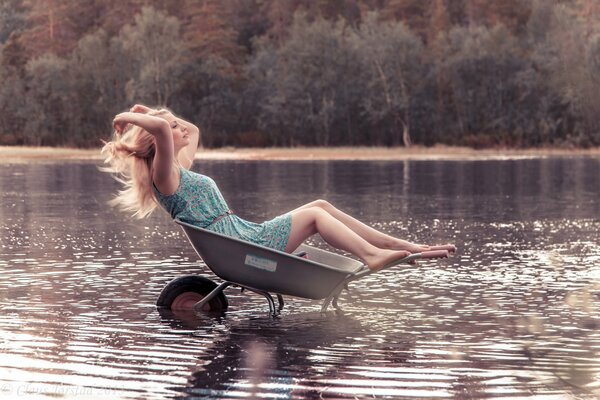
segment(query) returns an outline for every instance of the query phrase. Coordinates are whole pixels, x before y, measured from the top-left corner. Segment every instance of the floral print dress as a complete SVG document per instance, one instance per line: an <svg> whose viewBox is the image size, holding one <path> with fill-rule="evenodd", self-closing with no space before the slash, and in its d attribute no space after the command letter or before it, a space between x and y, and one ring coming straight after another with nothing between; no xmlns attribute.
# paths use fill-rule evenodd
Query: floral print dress
<svg viewBox="0 0 600 400"><path fill-rule="evenodd" d="M281 251L285 249L290 235L291 227L291 214L287 213L261 223L256 223L245 220L232 213L213 179L207 176L190 171L184 168L180 168L180 185L173 195L163 195L154 187L154 193L157 201L172 217L198 227Z"/></svg>

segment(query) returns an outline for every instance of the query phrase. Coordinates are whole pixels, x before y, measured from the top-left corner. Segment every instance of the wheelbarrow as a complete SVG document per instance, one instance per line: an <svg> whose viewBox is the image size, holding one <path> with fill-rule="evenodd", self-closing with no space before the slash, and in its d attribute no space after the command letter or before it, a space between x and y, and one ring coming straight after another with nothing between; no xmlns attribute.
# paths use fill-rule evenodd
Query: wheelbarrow
<svg viewBox="0 0 600 400"><path fill-rule="evenodd" d="M325 312L330 305L339 310L338 299L343 290L348 288L348 284L378 271L420 259L432 259L447 258L456 248L452 245L432 247L430 251L415 253L388 265L377 271L370 270L367 265L354 259L311 246L303 244L293 254L287 253L227 236L180 221L175 220L182 228L197 253L212 272L224 281L219 284L204 276L192 275L176 278L165 286L157 300L157 306L177 310L212 311L225 311L228 307L228 301L223 291L230 286L240 287L245 290L264 296L268 303L270 313L275 315L283 309L284 305L283 295L323 301L320 312ZM276 297L278 303L276 307L273 293Z"/></svg>

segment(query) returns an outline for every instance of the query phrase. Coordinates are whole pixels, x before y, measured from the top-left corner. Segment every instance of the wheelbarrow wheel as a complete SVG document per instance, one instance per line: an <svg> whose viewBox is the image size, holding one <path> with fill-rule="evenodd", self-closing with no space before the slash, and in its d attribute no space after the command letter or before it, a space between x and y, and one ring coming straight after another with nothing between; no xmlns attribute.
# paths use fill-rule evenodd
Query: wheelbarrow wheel
<svg viewBox="0 0 600 400"><path fill-rule="evenodd" d="M217 287L216 283L209 279L201 276L193 275L176 278L168 283L163 289L158 298L156 304L159 307L163 307L173 310L188 311L193 310L193 306ZM225 311L228 307L228 302L225 293L221 292L203 306L203 311L215 312L216 311Z"/></svg>

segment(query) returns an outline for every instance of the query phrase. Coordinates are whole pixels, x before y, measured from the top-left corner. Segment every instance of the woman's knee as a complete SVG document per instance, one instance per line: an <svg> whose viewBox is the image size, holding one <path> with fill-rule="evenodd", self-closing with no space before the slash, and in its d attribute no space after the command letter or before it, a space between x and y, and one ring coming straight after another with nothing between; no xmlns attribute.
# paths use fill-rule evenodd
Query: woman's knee
<svg viewBox="0 0 600 400"><path fill-rule="evenodd" d="M324 210L327 210L333 207L331 203L330 203L326 200L322 199L318 199L309 204L313 207L317 207Z"/></svg>
<svg viewBox="0 0 600 400"><path fill-rule="evenodd" d="M325 209L325 210L332 206L330 203L325 200L321 199L318 199L305 204L301 206L294 210L292 211L297 211L304 210L316 207L317 208Z"/></svg>
<svg viewBox="0 0 600 400"><path fill-rule="evenodd" d="M310 209L313 216L315 225L315 229L318 233L319 229L319 226L323 227L323 224L326 224L331 222L331 218L332 218L331 214L323 208L316 206L313 207L309 208Z"/></svg>
<svg viewBox="0 0 600 400"><path fill-rule="evenodd" d="M308 208L308 209L315 221L315 222L321 219L325 218L330 217L329 213L323 208L318 206L313 206Z"/></svg>
<svg viewBox="0 0 600 400"><path fill-rule="evenodd" d="M309 208L305 208L292 211L292 224L289 241L285 251L292 251L300 244L309 237L317 233L318 233L317 222L320 218L321 213L325 213L325 211L315 207L311 207Z"/></svg>
<svg viewBox="0 0 600 400"><path fill-rule="evenodd" d="M309 207L300 209L292 214L292 224L295 221L299 229L303 231L307 231L313 234L317 232L317 222L322 216L325 211L317 207Z"/></svg>

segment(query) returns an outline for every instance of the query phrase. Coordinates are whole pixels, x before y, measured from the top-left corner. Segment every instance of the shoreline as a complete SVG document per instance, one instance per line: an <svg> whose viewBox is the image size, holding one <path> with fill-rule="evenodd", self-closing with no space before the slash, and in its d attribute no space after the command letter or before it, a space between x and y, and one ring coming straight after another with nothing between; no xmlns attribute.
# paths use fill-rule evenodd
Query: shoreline
<svg viewBox="0 0 600 400"><path fill-rule="evenodd" d="M414 146L410 148L398 147L307 147L285 148L236 148L230 147L215 149L200 149L196 154L195 160L282 160L286 161L299 160L309 161L314 160L373 160L392 161L415 160L472 160L565 157L593 156L600 157L600 147L585 149L544 148L518 149L503 148L477 149L461 147L436 145L432 147ZM46 161L101 161L100 149L85 149L54 147L0 146L0 164L7 163L39 162Z"/></svg>

